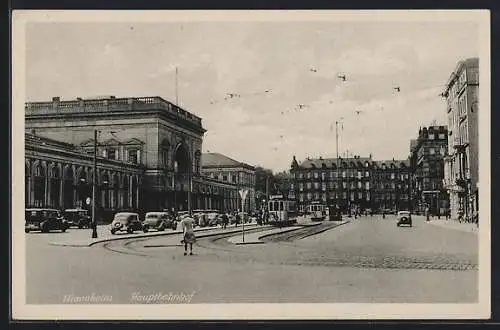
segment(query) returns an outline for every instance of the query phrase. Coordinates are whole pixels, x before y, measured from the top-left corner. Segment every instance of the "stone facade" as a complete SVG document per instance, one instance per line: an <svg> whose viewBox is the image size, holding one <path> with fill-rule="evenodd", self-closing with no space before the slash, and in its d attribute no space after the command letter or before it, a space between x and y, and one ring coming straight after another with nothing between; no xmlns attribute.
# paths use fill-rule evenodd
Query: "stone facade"
<svg viewBox="0 0 500 330"><path fill-rule="evenodd" d="M455 70L450 76L443 94L447 102L446 113L448 121L448 153L445 159L445 187L449 193L452 218L458 218L460 213L466 218L476 217L478 210L478 188L479 184L478 167L478 118L479 104L478 100L479 94L479 58L471 58L459 62Z"/></svg>
<svg viewBox="0 0 500 330"><path fill-rule="evenodd" d="M207 178L228 184L234 187L234 190L231 194L230 205L224 205L231 209L241 209L241 198L238 192L239 189L244 189L248 190L247 196L245 202L245 212L253 212L256 210L255 197L255 167L235 160L219 153L204 153L202 156L202 174Z"/></svg>
<svg viewBox="0 0 500 330"><path fill-rule="evenodd" d="M449 207L449 196L443 185L444 175L444 158L447 153L448 143L448 131L446 126L431 126L422 128L419 130L417 139L413 140L410 145L410 160L413 177L414 196L416 211L423 212L429 206L430 213L436 215L444 215Z"/></svg>
<svg viewBox="0 0 500 330"><path fill-rule="evenodd" d="M108 97L62 101L57 96L49 102L27 102L25 106L25 125L27 133L73 146L88 157L94 153L94 135L97 130L97 152L100 159L113 162L125 168L130 167L141 169L142 201L137 207L144 211L150 210L173 209L182 210L202 208L212 208L223 209L224 199L230 200L234 187L227 183L204 179L201 174L201 154L204 131L200 118L159 97L122 98Z"/></svg>
<svg viewBox="0 0 500 330"><path fill-rule="evenodd" d="M345 213L356 210L362 211L366 209L378 210L385 209L402 210L409 209L411 200L410 191L409 162L405 160L375 161L371 157L362 157L356 156L352 158L331 158L307 159L299 164L294 156L290 170L291 182L289 197L297 200L300 210L304 211L311 202L316 201L322 202L328 205L337 206Z"/></svg>
<svg viewBox="0 0 500 330"><path fill-rule="evenodd" d="M90 210L90 206L86 204L86 199L92 197L93 172L93 155L88 155L84 150L73 145L30 134L25 134L25 207L45 207L63 209L82 207ZM112 160L102 157L97 157L97 179L96 183L97 193L97 205L99 212L99 220L105 220L109 221L112 216L113 210L132 211L138 210L143 198L143 178L144 172L143 168L136 164L125 163L117 160Z"/></svg>

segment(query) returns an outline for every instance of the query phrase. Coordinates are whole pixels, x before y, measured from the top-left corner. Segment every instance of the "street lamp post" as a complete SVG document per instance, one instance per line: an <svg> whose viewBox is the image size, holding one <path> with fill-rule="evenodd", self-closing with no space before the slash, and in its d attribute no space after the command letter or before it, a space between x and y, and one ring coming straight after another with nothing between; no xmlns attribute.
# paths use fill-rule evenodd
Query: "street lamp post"
<svg viewBox="0 0 500 330"><path fill-rule="evenodd" d="M96 216L97 209L96 204L96 195L97 173L97 141L98 131L94 129L94 143L93 176L92 198L92 238L96 238L98 237L97 233Z"/></svg>

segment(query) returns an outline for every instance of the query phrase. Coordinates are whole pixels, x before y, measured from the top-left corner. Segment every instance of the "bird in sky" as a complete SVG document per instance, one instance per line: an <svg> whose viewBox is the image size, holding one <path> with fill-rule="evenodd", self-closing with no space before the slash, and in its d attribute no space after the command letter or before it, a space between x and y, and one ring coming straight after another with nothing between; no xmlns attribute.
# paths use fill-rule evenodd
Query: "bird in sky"
<svg viewBox="0 0 500 330"><path fill-rule="evenodd" d="M359 114L363 113L365 112L361 110L357 110L354 112L358 115L361 115Z"/></svg>
<svg viewBox="0 0 500 330"><path fill-rule="evenodd" d="M312 72L316 72L319 71L315 68L310 68L310 71Z"/></svg>
<svg viewBox="0 0 500 330"><path fill-rule="evenodd" d="M303 109L309 106L305 104L299 104L297 105L298 109Z"/></svg>
<svg viewBox="0 0 500 330"><path fill-rule="evenodd" d="M400 92L400 88L401 87L397 86L392 89L397 90L395 91Z"/></svg>
<svg viewBox="0 0 500 330"><path fill-rule="evenodd" d="M345 82L346 80L346 75L344 74L340 75L342 74L338 74L337 77L341 79L341 80Z"/></svg>

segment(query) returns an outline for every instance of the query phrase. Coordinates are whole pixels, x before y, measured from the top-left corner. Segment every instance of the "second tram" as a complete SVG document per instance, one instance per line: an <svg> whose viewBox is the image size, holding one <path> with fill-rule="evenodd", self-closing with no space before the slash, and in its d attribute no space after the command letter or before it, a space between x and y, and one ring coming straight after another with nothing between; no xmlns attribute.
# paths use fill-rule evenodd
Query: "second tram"
<svg viewBox="0 0 500 330"><path fill-rule="evenodd" d="M318 202L312 202L308 207L308 212L312 221L324 221L327 217L328 219L328 211L327 206L323 204Z"/></svg>

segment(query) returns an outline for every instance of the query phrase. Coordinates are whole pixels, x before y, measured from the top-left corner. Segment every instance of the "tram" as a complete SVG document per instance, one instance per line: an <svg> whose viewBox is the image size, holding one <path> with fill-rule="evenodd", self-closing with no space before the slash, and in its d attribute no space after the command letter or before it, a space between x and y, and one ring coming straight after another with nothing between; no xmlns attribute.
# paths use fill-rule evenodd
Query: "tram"
<svg viewBox="0 0 500 330"><path fill-rule="evenodd" d="M276 226L288 226L296 223L298 214L296 202L295 200L286 199L281 195L276 195L274 196L270 196L268 204L269 220L269 224Z"/></svg>
<svg viewBox="0 0 500 330"><path fill-rule="evenodd" d="M313 221L323 221L327 218L328 214L328 209L326 205L316 201L313 201L308 207L308 212L310 215L310 219Z"/></svg>

